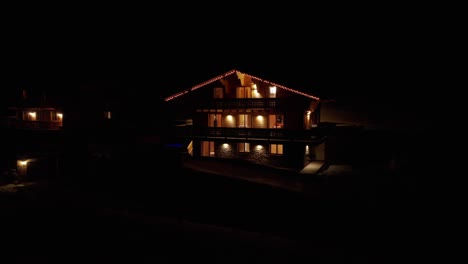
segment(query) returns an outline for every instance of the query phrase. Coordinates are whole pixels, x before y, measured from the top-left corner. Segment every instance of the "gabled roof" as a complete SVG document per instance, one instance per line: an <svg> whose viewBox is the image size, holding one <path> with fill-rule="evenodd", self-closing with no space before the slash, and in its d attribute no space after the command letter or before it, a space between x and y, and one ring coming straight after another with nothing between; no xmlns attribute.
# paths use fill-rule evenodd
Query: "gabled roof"
<svg viewBox="0 0 468 264"><path fill-rule="evenodd" d="M244 73L241 73L241 72L234 69L232 70L227 72L223 74L217 76L211 79L194 86L190 88L177 93L165 98L164 101L169 101L173 99L186 94L190 92L198 89L209 84L226 77L233 74L243 74L255 80L257 80L288 91L307 97L312 99L319 100L320 98L300 91L286 87L282 85L271 82L255 76Z"/></svg>

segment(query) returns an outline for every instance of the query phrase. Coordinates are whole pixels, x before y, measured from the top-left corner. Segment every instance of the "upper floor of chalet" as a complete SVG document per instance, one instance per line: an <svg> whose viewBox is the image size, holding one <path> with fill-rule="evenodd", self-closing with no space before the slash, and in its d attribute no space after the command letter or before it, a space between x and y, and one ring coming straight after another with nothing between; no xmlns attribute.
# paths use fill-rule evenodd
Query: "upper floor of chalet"
<svg viewBox="0 0 468 264"><path fill-rule="evenodd" d="M193 119L193 125L200 127L258 128L309 129L314 125L318 124L320 98L252 75L235 70L232 70L185 90L165 98L166 103L172 111L168 114L176 115L180 118L188 118Z"/></svg>

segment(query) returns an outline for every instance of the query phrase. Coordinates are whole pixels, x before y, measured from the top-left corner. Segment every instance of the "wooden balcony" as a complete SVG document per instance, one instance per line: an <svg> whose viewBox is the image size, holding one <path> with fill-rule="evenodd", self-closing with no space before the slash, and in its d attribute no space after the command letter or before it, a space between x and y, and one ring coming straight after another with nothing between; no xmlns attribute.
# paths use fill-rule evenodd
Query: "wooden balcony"
<svg viewBox="0 0 468 264"><path fill-rule="evenodd" d="M297 103L294 104L291 100L286 99L270 98L263 98L259 99L215 99L208 101L198 102L195 107L198 109L204 108L205 109L246 109L259 108L263 109L268 108L289 108L297 106Z"/></svg>
<svg viewBox="0 0 468 264"><path fill-rule="evenodd" d="M276 129L265 129L243 128L221 128L207 127L199 128L188 126L176 129L175 134L176 137L202 138L209 139L257 140L274 140L297 141L307 141L307 142L319 140L323 138L329 132L330 128L315 128L308 130L298 130Z"/></svg>
<svg viewBox="0 0 468 264"><path fill-rule="evenodd" d="M2 126L7 128L14 129L35 130L57 130L62 129L62 121L31 121L19 120L8 118L2 120Z"/></svg>

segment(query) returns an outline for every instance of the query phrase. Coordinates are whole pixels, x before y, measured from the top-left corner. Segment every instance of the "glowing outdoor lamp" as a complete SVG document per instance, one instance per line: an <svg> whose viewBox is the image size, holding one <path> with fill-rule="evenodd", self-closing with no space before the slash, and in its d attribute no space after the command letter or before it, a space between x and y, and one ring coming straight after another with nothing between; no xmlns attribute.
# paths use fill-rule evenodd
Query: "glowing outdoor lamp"
<svg viewBox="0 0 468 264"><path fill-rule="evenodd" d="M28 160L18 160L17 163L17 171L18 175L22 176L26 176L27 174L27 168Z"/></svg>

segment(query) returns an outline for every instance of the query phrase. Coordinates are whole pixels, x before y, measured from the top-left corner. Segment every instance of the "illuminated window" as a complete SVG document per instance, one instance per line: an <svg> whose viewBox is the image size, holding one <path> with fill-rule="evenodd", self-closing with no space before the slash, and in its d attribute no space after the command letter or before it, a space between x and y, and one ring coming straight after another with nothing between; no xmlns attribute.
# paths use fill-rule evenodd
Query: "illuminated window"
<svg viewBox="0 0 468 264"><path fill-rule="evenodd" d="M23 112L23 119L25 120L32 121L36 121L37 119L37 113L35 112Z"/></svg>
<svg viewBox="0 0 468 264"><path fill-rule="evenodd" d="M104 111L104 117L107 119L111 119L112 115L111 116L111 111Z"/></svg>
<svg viewBox="0 0 468 264"><path fill-rule="evenodd" d="M270 144L270 154L279 155L283 155L283 144Z"/></svg>
<svg viewBox="0 0 468 264"><path fill-rule="evenodd" d="M236 92L236 98L251 98L252 96L252 88L250 87L237 87Z"/></svg>
<svg viewBox="0 0 468 264"><path fill-rule="evenodd" d="M202 141L201 144L201 156L208 157L214 157L215 155L215 146L214 141Z"/></svg>
<svg viewBox="0 0 468 264"><path fill-rule="evenodd" d="M251 86L252 86L252 97L255 98L262 98L262 96L260 92L258 90L257 85L253 83Z"/></svg>
<svg viewBox="0 0 468 264"><path fill-rule="evenodd" d="M250 115L246 114L239 114L238 119L239 117L239 127L242 128L247 128L251 127L251 120Z"/></svg>
<svg viewBox="0 0 468 264"><path fill-rule="evenodd" d="M238 143L238 148L239 152L250 152L250 143Z"/></svg>
<svg viewBox="0 0 468 264"><path fill-rule="evenodd" d="M284 116L282 115L269 115L269 128L283 128L284 126Z"/></svg>
<svg viewBox="0 0 468 264"><path fill-rule="evenodd" d="M269 89L269 94L270 96L268 97L272 98L276 98L276 93L277 89L276 86L270 86Z"/></svg>
<svg viewBox="0 0 468 264"><path fill-rule="evenodd" d="M63 114L60 112L51 111L50 114L50 116L51 120L56 121L62 121L63 119Z"/></svg>
<svg viewBox="0 0 468 264"><path fill-rule="evenodd" d="M222 127L222 115L220 114L209 114L208 121L208 127Z"/></svg>

